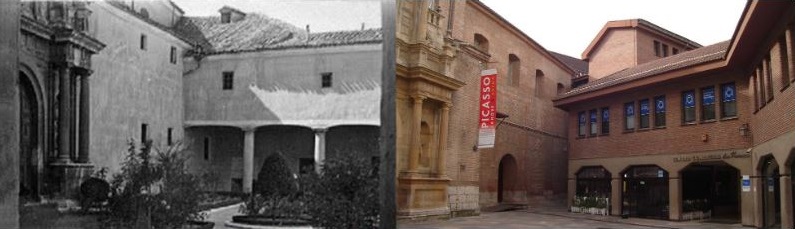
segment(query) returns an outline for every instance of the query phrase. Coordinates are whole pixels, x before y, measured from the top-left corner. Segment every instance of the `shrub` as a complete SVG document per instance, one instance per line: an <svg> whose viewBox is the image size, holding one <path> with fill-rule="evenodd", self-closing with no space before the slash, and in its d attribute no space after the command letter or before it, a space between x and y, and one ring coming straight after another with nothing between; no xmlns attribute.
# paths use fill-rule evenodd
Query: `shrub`
<svg viewBox="0 0 795 229"><path fill-rule="evenodd" d="M187 158L183 157L184 148L181 143L174 144L165 151L159 152L155 150L154 156L151 140L144 143L140 150L136 150L134 142L130 140L127 155L122 165L121 173L115 174L111 181L111 197L109 201L110 224L130 225L134 223L149 222L156 228L177 228L189 221L201 220L205 217L200 211L199 206L201 195L200 179L196 176L187 172L185 163Z"/></svg>
<svg viewBox="0 0 795 229"><path fill-rule="evenodd" d="M266 158L260 171L257 177L259 178L256 183L254 193L267 197L273 196L280 197L291 195L297 192L297 182L294 177L282 156L278 153L275 153Z"/></svg>
<svg viewBox="0 0 795 229"><path fill-rule="evenodd" d="M310 217L314 225L326 228L377 228L379 216L378 212L380 204L378 193L378 177L377 172L366 157L358 157L353 154L338 154L337 157L327 159L323 165L321 174L311 173L301 178L301 185L306 205L306 212Z"/></svg>

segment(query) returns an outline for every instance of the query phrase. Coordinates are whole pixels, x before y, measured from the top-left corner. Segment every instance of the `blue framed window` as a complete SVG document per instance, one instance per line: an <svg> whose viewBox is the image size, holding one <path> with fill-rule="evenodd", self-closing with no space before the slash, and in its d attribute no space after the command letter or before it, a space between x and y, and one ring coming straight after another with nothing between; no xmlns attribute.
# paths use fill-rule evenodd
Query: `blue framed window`
<svg viewBox="0 0 795 229"><path fill-rule="evenodd" d="M601 108L601 119L602 117L601 124L602 124L601 129L601 133L604 134L609 134L609 122L610 124L609 117L609 108L607 107L603 107L605 108Z"/></svg>
<svg viewBox="0 0 795 229"><path fill-rule="evenodd" d="M701 88L702 106L701 104L702 109L701 114L701 120L704 121L715 120L715 89L713 85L708 87Z"/></svg>
<svg viewBox="0 0 795 229"><path fill-rule="evenodd" d="M693 91L686 91L682 93L682 108L683 116L682 114L683 119L682 121L686 124L695 122L696 118L696 114L695 110L696 104L695 92Z"/></svg>
<svg viewBox="0 0 795 229"><path fill-rule="evenodd" d="M585 112L579 112L578 117L578 136L580 137L584 137L586 134L586 129L585 131L586 125L586 116Z"/></svg>
<svg viewBox="0 0 795 229"><path fill-rule="evenodd" d="M624 105L625 121L625 130L634 130L635 128L635 106L634 102L629 102Z"/></svg>
<svg viewBox="0 0 795 229"><path fill-rule="evenodd" d="M589 112L590 134L591 136L595 136L598 132L597 125L598 125L597 118L598 116L597 111L598 110L594 109Z"/></svg>
<svg viewBox="0 0 795 229"><path fill-rule="evenodd" d="M657 127L664 127L666 124L666 107L665 96L658 96L654 98L654 126Z"/></svg>
<svg viewBox="0 0 795 229"><path fill-rule="evenodd" d="M721 117L726 118L737 117L736 93L736 88L734 82L721 85L721 93L722 97L721 102Z"/></svg>
<svg viewBox="0 0 795 229"><path fill-rule="evenodd" d="M640 124L639 128L643 129L644 128L649 128L650 117L650 106L649 101L648 99L644 99L639 101L640 111Z"/></svg>

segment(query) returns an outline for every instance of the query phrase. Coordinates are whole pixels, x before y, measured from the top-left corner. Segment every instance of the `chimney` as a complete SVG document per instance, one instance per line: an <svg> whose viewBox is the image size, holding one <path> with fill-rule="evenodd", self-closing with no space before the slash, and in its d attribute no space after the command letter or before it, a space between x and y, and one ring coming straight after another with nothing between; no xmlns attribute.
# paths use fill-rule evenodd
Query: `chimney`
<svg viewBox="0 0 795 229"><path fill-rule="evenodd" d="M221 22L222 24L231 23L237 22L245 19L246 14L239 10L235 8L228 6L223 6L219 11L221 15Z"/></svg>
<svg viewBox="0 0 795 229"><path fill-rule="evenodd" d="M310 26L308 23L306 26L306 33L309 34L310 34Z"/></svg>
<svg viewBox="0 0 795 229"><path fill-rule="evenodd" d="M365 29L365 25L364 21L361 25L361 30L364 30Z"/></svg>

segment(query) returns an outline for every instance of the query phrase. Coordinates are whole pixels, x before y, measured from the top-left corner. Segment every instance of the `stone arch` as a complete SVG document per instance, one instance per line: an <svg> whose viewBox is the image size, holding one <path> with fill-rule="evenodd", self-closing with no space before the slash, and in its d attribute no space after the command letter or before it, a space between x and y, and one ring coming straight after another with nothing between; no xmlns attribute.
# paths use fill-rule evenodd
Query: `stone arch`
<svg viewBox="0 0 795 229"><path fill-rule="evenodd" d="M780 166L775 156L771 153L761 156L757 166L757 171L760 176L760 181L757 187L761 194L761 202L760 207L762 227L767 227L781 223L781 212L780 175Z"/></svg>
<svg viewBox="0 0 795 229"><path fill-rule="evenodd" d="M517 202L523 198L518 196L520 193L520 180L518 176L519 169L518 167L518 163L514 156L510 154L504 154L499 162L498 170L497 197L498 203L506 203Z"/></svg>
<svg viewBox="0 0 795 229"><path fill-rule="evenodd" d="M506 78L510 81L510 85L519 85L520 78L521 74L521 62L519 58L514 54L509 54L508 57L508 64L507 68L508 68L507 76Z"/></svg>
<svg viewBox="0 0 795 229"><path fill-rule="evenodd" d="M739 168L731 164L724 161L707 161L703 162L692 162L688 164L680 170L679 175L681 183L681 211L683 215L689 212L711 212L711 218L729 222L739 222L741 214L741 172ZM680 218L686 221L690 218Z"/></svg>
<svg viewBox="0 0 795 229"><path fill-rule="evenodd" d="M44 104L42 100L43 97L37 80L30 70L25 65L18 74L19 113L19 143L20 147L19 156L19 176L20 188L19 193L21 202L30 201L37 201L41 193L43 168L44 150L45 137L44 130Z"/></svg>
<svg viewBox="0 0 795 229"><path fill-rule="evenodd" d="M621 209L622 213L634 217L668 219L668 214L665 210L669 203L669 188L668 182L669 174L667 170L660 166L655 164L641 164L639 165L628 165L621 173L622 181Z"/></svg>
<svg viewBox="0 0 795 229"><path fill-rule="evenodd" d="M611 180L612 174L604 166L598 165L591 165L589 166L581 166L575 173L576 182L575 191L575 195L580 196L588 196L611 197Z"/></svg>
<svg viewBox="0 0 795 229"><path fill-rule="evenodd" d="M546 84L546 82L545 75L543 71L539 69L536 69L535 76L535 80L536 84L535 93L536 97L541 97L545 95L546 91L544 88Z"/></svg>

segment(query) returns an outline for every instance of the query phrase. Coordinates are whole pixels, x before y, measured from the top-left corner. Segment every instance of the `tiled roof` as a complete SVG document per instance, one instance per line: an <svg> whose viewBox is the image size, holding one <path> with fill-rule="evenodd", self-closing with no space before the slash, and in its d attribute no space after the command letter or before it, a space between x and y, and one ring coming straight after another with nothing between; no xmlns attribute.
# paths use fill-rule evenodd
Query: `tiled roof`
<svg viewBox="0 0 795 229"><path fill-rule="evenodd" d="M159 23L147 17L142 16L141 14L135 11L127 5L122 2L116 1L104 1L114 7L121 10L126 12L135 17L155 27L159 28L159 29L168 33L185 42L191 43L193 40L181 33L176 29L180 27L171 28L165 25ZM177 9L181 11L181 9L177 7Z"/></svg>
<svg viewBox="0 0 795 229"><path fill-rule="evenodd" d="M570 91L565 93L557 98L560 99L598 90L652 76L667 72L692 66L716 60L723 59L730 44L729 40L693 50L692 50L668 57L655 60L629 68L625 69L599 79L590 82L582 86L575 88Z"/></svg>
<svg viewBox="0 0 795 229"><path fill-rule="evenodd" d="M556 52L550 51L551 54L570 68L575 71L575 75L571 76L574 78L588 74L589 67L588 62L569 56L562 54Z"/></svg>
<svg viewBox="0 0 795 229"><path fill-rule="evenodd" d="M227 23L221 23L219 16L199 17L185 17L179 21L177 25L178 31L188 37L203 49L203 53L208 54L229 53L292 48L320 47L369 43L380 43L382 39L381 29L372 29L352 31L341 31L307 34L306 31L288 23L256 13L248 13L242 21Z"/></svg>

